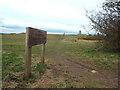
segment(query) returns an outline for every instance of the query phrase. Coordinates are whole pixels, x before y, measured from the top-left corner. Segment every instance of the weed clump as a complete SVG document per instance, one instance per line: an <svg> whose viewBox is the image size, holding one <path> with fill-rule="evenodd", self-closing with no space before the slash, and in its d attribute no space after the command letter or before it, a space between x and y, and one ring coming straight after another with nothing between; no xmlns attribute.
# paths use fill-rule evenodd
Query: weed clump
<svg viewBox="0 0 120 90"><path fill-rule="evenodd" d="M43 75L45 71L48 67L47 65L41 62L39 63L35 66L34 71L40 73L38 74Z"/></svg>

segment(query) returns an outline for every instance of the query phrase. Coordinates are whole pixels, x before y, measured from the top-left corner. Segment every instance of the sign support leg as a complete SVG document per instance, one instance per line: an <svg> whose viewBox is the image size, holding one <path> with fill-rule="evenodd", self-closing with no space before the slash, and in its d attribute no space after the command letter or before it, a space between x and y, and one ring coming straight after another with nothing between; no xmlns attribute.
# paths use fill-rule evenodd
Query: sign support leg
<svg viewBox="0 0 120 90"><path fill-rule="evenodd" d="M28 42L29 36L29 28L26 28L26 39L25 52L25 77L30 77L31 75L31 53L32 47L30 47L28 43L30 42Z"/></svg>
<svg viewBox="0 0 120 90"><path fill-rule="evenodd" d="M30 77L31 75L31 49L33 48L29 47L26 47L26 50L25 55L26 53L25 58L25 77Z"/></svg>
<svg viewBox="0 0 120 90"><path fill-rule="evenodd" d="M41 52L42 50L41 56L41 60L43 64L45 61L45 44L46 43L42 44L42 47L41 50L42 48Z"/></svg>

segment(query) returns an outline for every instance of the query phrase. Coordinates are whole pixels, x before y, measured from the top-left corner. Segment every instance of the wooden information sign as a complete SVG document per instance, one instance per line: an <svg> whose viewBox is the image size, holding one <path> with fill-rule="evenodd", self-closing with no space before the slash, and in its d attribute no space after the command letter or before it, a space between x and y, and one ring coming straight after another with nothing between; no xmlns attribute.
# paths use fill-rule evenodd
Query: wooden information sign
<svg viewBox="0 0 120 90"><path fill-rule="evenodd" d="M41 60L44 64L45 54L45 45L47 38L47 32L45 31L30 27L26 27L26 41L25 56L25 77L29 77L31 74L31 54L32 46L39 45L37 44L42 44L42 54L41 52L42 56L41 54Z"/></svg>
<svg viewBox="0 0 120 90"><path fill-rule="evenodd" d="M30 47L35 45L42 44L46 43L46 38L47 32L42 30L37 29L29 27L28 28L28 46Z"/></svg>

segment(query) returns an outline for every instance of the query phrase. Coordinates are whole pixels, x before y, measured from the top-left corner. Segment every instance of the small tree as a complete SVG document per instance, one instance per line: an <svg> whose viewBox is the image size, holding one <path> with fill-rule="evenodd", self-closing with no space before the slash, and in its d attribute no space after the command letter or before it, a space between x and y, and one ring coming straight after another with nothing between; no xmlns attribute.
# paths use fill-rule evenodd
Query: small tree
<svg viewBox="0 0 120 90"><path fill-rule="evenodd" d="M113 49L111 50L116 50L120 51L120 14L119 16L120 12L120 1L118 2L104 2L102 6L102 11L97 12L93 11L89 12L87 10L87 16L90 20L92 22L92 26L96 31L101 33L104 37L103 41L102 39L102 44L104 48Z"/></svg>

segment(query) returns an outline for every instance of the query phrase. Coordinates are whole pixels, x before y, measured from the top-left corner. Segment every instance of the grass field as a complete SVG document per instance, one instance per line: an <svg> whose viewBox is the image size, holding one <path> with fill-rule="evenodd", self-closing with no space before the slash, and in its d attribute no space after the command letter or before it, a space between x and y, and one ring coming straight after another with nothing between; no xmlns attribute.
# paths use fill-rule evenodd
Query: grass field
<svg viewBox="0 0 120 90"><path fill-rule="evenodd" d="M51 64L49 63L52 63L58 59L61 59L61 61L66 58L72 59L74 61L80 62L91 65L92 66L99 69L109 71L107 72L117 73L118 59L118 53L106 51L98 51L94 48L96 48L96 41L84 40L77 40L78 36L76 35L65 35L67 36L59 35L49 35L47 36L46 51L46 63L45 65L41 65L40 63L41 45L39 45L32 47L32 69L33 75L29 80L23 77L24 67L24 61L25 43L25 34L18 34L14 35L3 35L2 38L2 49L3 49L2 53L3 71L3 78L2 76L3 82L3 87L17 87L15 86L24 87L30 87L30 85L35 83L38 82L37 79L42 77L38 77L42 75L40 73L39 75L36 71L36 70L39 71L41 67L42 68L44 69L40 71L50 70L51 66L50 67ZM84 84L79 87L83 88L81 87L88 88L96 88L101 86L106 87L103 85L99 85L101 84L94 85L95 81L93 84L88 80L88 81L84 82ZM60 88L58 87L67 88L71 88L73 87L70 81L69 84L71 85L70 87L67 83L63 84L56 82L55 84L49 85L47 86L50 87L55 87ZM62 67L62 64L57 63L52 64L54 65L55 64L56 68L58 67ZM44 76L44 73L46 72L43 72L42 76ZM74 84L74 87L78 87L80 86L75 86ZM64 74L65 77L68 75ZM13 84L15 85L10 85Z"/></svg>

